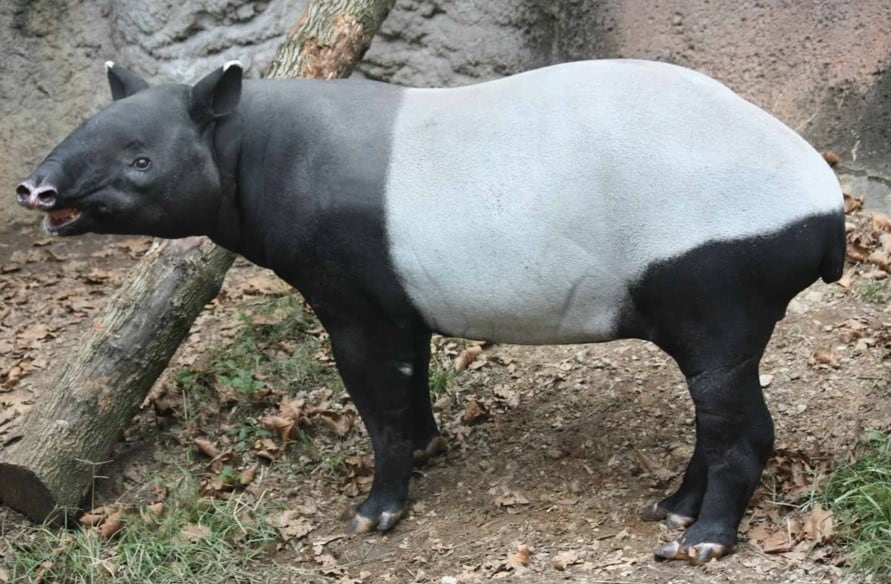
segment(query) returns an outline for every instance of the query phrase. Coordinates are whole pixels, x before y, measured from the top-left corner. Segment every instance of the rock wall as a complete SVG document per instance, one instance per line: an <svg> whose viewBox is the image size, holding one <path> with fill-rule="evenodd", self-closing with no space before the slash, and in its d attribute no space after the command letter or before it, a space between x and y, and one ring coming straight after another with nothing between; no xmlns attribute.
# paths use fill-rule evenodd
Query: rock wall
<svg viewBox="0 0 891 584"><path fill-rule="evenodd" d="M830 148L840 155L843 186L870 197L869 203L891 210L891 20L891 3L886 0L787 2L748 0L562 0L400 0L365 59L362 70L368 76L410 85L451 85L496 77L547 64L578 59L618 57L656 59L688 66L712 75L796 129L818 149Z"/></svg>
<svg viewBox="0 0 891 584"><path fill-rule="evenodd" d="M843 181L857 193L871 192L872 203L891 207L891 134L891 3L886 0L787 2L744 0L400 0L360 67L360 75L407 85L440 86L464 84L563 61L599 57L655 58L690 66L714 76L798 130L818 148L833 148L842 158ZM0 189L8 201L0 206L0 225L34 220L15 210L11 195L15 182L79 121L108 101L102 65L108 58L132 67L153 81L193 80L228 59L239 58L255 76L269 60L281 34L296 20L306 0L152 0L2 0L0 10L0 102Z"/></svg>

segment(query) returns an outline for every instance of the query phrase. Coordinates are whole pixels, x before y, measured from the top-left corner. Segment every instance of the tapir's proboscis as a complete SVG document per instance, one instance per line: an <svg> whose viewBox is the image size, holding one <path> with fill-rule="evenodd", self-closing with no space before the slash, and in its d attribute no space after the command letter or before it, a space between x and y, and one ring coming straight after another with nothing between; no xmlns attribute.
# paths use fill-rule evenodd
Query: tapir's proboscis
<svg viewBox="0 0 891 584"><path fill-rule="evenodd" d="M791 129L714 80L679 66L635 60L599 60L558 65L451 90L404 88L367 80L247 80L239 64L230 62L195 84L150 85L135 74L110 62L106 65L114 102L74 130L16 190L19 204L46 212L45 229L62 236L93 232L177 237L203 235L279 275L302 293L329 333L338 371L369 432L375 456L373 486L350 522L355 531L390 530L407 511L411 469L443 446L427 392L431 333L505 343L564 344L635 338L653 341L679 364L695 405L695 448L677 492L647 507L644 516L686 529L677 540L657 547L656 557L700 563L727 553L736 544L738 527L774 443L773 425L759 384L758 365L774 327L792 297L819 278L829 282L841 277L845 253L843 198L837 179L820 155Z"/></svg>

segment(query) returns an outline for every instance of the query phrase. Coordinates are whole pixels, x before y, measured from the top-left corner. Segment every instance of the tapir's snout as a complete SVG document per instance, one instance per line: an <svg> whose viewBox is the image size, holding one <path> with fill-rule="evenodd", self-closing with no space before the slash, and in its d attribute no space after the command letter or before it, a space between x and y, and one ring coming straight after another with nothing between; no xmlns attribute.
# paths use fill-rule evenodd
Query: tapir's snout
<svg viewBox="0 0 891 584"><path fill-rule="evenodd" d="M29 178L18 185L16 189L16 199L19 204L29 209L46 210L53 208L57 204L58 194L56 187L47 181L42 181L42 184L36 184L34 179Z"/></svg>
<svg viewBox="0 0 891 584"><path fill-rule="evenodd" d="M19 184L16 188L16 199L19 204L28 209L42 211L46 213L43 224L46 230L51 233L63 235L68 235L77 233L71 230L71 226L81 218L81 209L65 205L59 194L58 172L54 178L52 173L42 166L33 174Z"/></svg>

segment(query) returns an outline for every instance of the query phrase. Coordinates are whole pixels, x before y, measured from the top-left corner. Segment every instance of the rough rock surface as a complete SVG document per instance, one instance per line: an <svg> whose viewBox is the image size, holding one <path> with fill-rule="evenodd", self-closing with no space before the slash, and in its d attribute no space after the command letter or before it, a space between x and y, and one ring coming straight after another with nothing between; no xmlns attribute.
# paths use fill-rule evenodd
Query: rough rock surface
<svg viewBox="0 0 891 584"><path fill-rule="evenodd" d="M360 67L363 75L407 85L444 86L471 83L561 61L598 57L641 57L677 62L709 73L797 129L819 149L830 148L840 154L844 180L855 193L871 195L873 203L891 207L891 56L891 4L886 0L794 2L779 3L748 0L449 0L400 0ZM149 2L134 0L6 0L0 6L0 90L0 192L7 193L7 203L0 206L0 222L33 220L14 210L10 195L17 181L74 125L108 100L101 63L111 58L136 68L152 80L193 80L220 62L239 57L255 76L270 58L279 36L292 24L306 0L156 0Z"/></svg>

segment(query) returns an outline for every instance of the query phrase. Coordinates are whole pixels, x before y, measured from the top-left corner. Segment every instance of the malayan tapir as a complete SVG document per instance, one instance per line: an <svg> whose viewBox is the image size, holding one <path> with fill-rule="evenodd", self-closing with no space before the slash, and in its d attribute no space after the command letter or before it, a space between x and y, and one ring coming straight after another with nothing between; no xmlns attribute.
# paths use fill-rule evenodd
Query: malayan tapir
<svg viewBox="0 0 891 584"><path fill-rule="evenodd" d="M106 65L114 102L74 130L16 190L19 204L46 212L45 229L62 236L92 232L180 237L201 234L275 272L302 293L329 333L337 367L371 437L375 459L373 487L350 523L354 531L390 530L406 512L412 465L434 454L441 444L427 389L431 333L518 344L587 343L628 337L651 340L675 359L687 380L696 410L696 446L678 491L646 509L645 516L687 528L677 540L657 547L656 557L702 562L727 553L737 541L737 529L773 445L773 425L759 385L758 366L765 346L791 298L818 278L828 282L841 277L845 253L843 201L838 181L822 157L792 130L713 79L679 66L635 60L599 60L558 65L452 90L404 88L371 81L242 80L242 66L231 62L193 85L149 85L135 74L110 62Z"/></svg>

